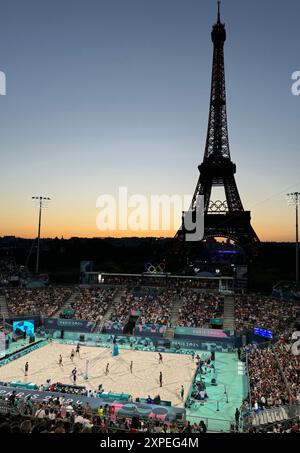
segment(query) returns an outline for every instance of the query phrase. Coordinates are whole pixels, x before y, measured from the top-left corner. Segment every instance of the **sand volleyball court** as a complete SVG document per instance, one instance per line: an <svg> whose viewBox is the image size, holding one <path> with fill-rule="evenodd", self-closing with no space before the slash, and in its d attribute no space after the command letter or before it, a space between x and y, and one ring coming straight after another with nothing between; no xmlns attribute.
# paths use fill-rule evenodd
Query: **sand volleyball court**
<svg viewBox="0 0 300 453"><path fill-rule="evenodd" d="M180 397L180 389L183 384L187 395L196 367L196 363L192 361L191 356L168 353L163 353L163 364L158 364L158 353L132 350L120 350L120 355L116 357L111 357L111 349L95 347L82 346L80 352L80 358L75 356L73 364L70 359L71 351L75 346L54 342L21 357L0 368L0 381L14 381L31 382L38 385L45 384L46 380L50 378L52 382L60 382L68 384L72 384L71 370L76 366L78 371L77 378L77 385L85 385L87 389L97 390L101 383L105 391L131 394L133 398L160 395L161 399L171 401L174 406L183 407ZM88 373L88 380L84 379L86 360L89 360ZM24 367L27 360L29 364L28 377L24 376ZM163 387L159 387L159 374L161 370L163 377ZM58 360L61 353L63 360L63 366L59 367ZM105 375L106 364L109 363L109 374ZM133 364L133 373L129 373L131 360Z"/></svg>

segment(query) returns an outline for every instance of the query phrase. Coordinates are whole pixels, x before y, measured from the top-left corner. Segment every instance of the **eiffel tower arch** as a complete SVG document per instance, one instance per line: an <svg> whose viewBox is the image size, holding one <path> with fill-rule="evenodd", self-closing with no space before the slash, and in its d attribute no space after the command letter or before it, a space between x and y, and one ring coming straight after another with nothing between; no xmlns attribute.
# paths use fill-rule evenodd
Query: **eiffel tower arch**
<svg viewBox="0 0 300 453"><path fill-rule="evenodd" d="M247 255L254 253L259 240L251 224L251 212L244 210L235 179L236 165L231 161L228 133L226 99L224 56L224 44L226 40L226 33L225 26L220 19L220 2L218 2L218 14L217 21L213 26L211 36L213 44L213 57L210 102L207 135L203 161L198 167L200 174L192 200L190 210L194 213L198 196L202 195L204 199L204 240L213 237L222 237L230 239L242 247ZM225 200L211 200L213 187L223 187L225 195ZM177 239L184 240L187 232L184 226L184 219L185 213L183 213L182 225L176 235Z"/></svg>

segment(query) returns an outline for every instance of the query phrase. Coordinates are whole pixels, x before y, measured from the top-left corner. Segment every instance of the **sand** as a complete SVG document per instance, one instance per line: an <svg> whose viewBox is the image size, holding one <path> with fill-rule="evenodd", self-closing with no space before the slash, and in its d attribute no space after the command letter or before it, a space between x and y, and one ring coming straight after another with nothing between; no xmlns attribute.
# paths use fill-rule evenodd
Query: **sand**
<svg viewBox="0 0 300 453"><path fill-rule="evenodd" d="M190 355L183 355L168 353L163 353L163 364L158 364L158 353L152 352L125 350L120 349L120 356L112 357L110 349L82 346L80 352L80 357L75 357L72 364L70 354L73 346L64 344L52 343L34 351L0 368L0 381L13 381L32 382L38 385L45 384L46 380L50 378L52 382L60 382L72 385L71 371L76 366L78 371L77 376L77 385L85 385L87 389L97 390L100 383L106 391L118 393L129 393L133 398L160 395L161 399L171 401L173 406L182 407L183 403L180 398L180 389L183 384L186 396L192 381L196 366ZM87 358L89 361L88 380L84 379ZM27 360L29 364L28 376L24 377L24 366ZM163 374L163 387L159 387L159 374L161 370ZM58 363L59 353L63 358L63 368L59 367ZM105 375L106 363L109 363L109 375ZM133 360L133 374L130 373L130 364Z"/></svg>

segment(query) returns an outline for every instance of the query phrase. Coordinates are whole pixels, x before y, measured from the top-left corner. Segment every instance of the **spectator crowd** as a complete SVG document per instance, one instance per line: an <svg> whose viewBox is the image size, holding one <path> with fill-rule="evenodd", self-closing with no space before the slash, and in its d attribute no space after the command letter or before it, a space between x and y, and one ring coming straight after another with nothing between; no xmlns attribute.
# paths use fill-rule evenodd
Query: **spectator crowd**
<svg viewBox="0 0 300 453"><path fill-rule="evenodd" d="M93 410L91 406L88 402L83 405L72 404L66 401L63 395L58 398L50 398L47 402L39 403L35 403L29 396L25 399L21 398L17 398L15 391L5 400L5 405L0 413L0 433L106 433L115 432L124 433L128 432L169 433L206 433L207 427L203 421L191 425L190 422L180 423L170 421L163 421L152 419L140 419L137 424L133 422L132 417L119 417L116 413L113 405L101 405L101 400L97 410Z"/></svg>
<svg viewBox="0 0 300 453"><path fill-rule="evenodd" d="M31 289L23 288L5 289L5 296L10 314L11 316L36 315L52 316L52 315L59 310L72 293L72 289L67 287L48 287L46 288L35 288Z"/></svg>
<svg viewBox="0 0 300 453"><path fill-rule="evenodd" d="M91 321L99 323L102 319L113 299L116 291L116 289L109 288L87 287L79 287L75 293L73 298L66 310L70 309L72 313L71 317L74 319Z"/></svg>
<svg viewBox="0 0 300 453"><path fill-rule="evenodd" d="M280 335L277 341L272 345L265 347L260 347L256 345L246 346L248 354L249 380L252 404L254 411L262 410L267 408L278 407L289 404L300 404L300 362L299 355L295 355L292 350L293 341L291 336L294 329L290 328Z"/></svg>
<svg viewBox="0 0 300 453"><path fill-rule="evenodd" d="M15 261L14 257L0 257L0 287L7 287L11 283L17 282L18 284L24 282L28 279L28 270L23 266L18 266Z"/></svg>
<svg viewBox="0 0 300 453"><path fill-rule="evenodd" d="M237 333L241 334L247 332L252 331L253 328L259 328L268 330L273 332L273 334L279 334L289 327L296 317L297 309L295 303L286 301L285 302L274 299L273 298L255 294L248 294L250 295L236 296L235 299L235 326Z"/></svg>
<svg viewBox="0 0 300 453"><path fill-rule="evenodd" d="M271 347L268 347L264 349L253 348L248 357L249 375L249 381L251 392L251 399L254 410L276 407L289 403L289 395L280 369L277 360L275 353Z"/></svg>
<svg viewBox="0 0 300 453"><path fill-rule="evenodd" d="M202 293L191 291L182 292L182 297L183 303L181 308L179 311L179 316L178 325L182 327L191 327L195 328L209 326L210 319L223 317L224 307L224 298L223 296L207 293Z"/></svg>
<svg viewBox="0 0 300 453"><path fill-rule="evenodd" d="M137 312L140 316L140 322L143 324L150 324L150 323L162 325L168 325L173 301L176 296L176 290L163 290L155 294L137 295L132 291L126 291L121 297L119 302L115 305L109 322L116 322L124 324L129 315L132 311Z"/></svg>

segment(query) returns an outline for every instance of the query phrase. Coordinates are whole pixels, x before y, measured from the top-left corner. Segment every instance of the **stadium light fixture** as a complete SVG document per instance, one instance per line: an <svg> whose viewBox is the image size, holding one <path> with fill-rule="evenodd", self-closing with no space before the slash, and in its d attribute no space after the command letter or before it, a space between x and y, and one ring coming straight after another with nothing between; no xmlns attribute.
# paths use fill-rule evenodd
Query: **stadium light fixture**
<svg viewBox="0 0 300 453"><path fill-rule="evenodd" d="M298 222L298 216L300 201L300 192L295 192L287 194L287 200L289 205L293 207L295 207L296 217L296 271L295 269L296 275L296 285L298 288L299 284L299 243Z"/></svg>
<svg viewBox="0 0 300 453"><path fill-rule="evenodd" d="M34 196L33 195L32 200L35 205L35 206L39 208L38 232L37 242L37 246L36 267L36 274L38 274L39 268L39 264L40 244L41 222L42 216L42 209L48 207L50 201L50 197L38 196Z"/></svg>

